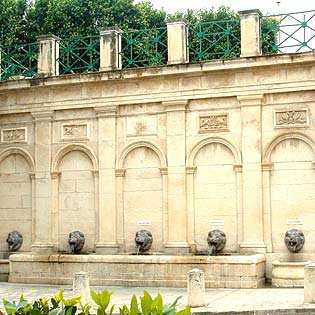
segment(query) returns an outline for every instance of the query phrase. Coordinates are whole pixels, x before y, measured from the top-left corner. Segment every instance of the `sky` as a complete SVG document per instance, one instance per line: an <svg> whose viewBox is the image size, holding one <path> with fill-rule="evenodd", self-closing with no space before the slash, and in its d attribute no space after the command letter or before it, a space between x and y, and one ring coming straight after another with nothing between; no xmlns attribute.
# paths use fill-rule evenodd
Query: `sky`
<svg viewBox="0 0 315 315"><path fill-rule="evenodd" d="M230 7L236 11L254 9L259 9L264 15L269 14L289 13L296 12L311 10L315 10L315 0L149 0L154 6L156 8L164 8L168 12L181 11L185 11L190 8L191 9L198 9L215 7L216 8L222 5ZM140 2L140 0L136 0L136 2ZM281 3L277 4L277 1Z"/></svg>

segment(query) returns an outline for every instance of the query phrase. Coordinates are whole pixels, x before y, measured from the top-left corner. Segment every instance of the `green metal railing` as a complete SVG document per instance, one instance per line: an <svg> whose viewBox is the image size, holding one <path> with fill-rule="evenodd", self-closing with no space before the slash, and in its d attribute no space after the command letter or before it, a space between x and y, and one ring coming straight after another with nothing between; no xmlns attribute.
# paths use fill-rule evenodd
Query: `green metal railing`
<svg viewBox="0 0 315 315"><path fill-rule="evenodd" d="M267 16L261 17L261 29L262 27L261 36L262 48L263 54L286 53L294 53L311 51L315 49L315 10L308 11L284 14Z"/></svg>
<svg viewBox="0 0 315 315"><path fill-rule="evenodd" d="M38 44L39 43L29 43L31 44L26 44L7 46L0 46L1 57L0 70L0 80L8 80L8 79L16 76L29 77L35 77L37 73Z"/></svg>
<svg viewBox="0 0 315 315"><path fill-rule="evenodd" d="M167 27L162 27L164 28L149 29L134 31L129 31L121 33L122 39L122 49L120 53L122 62L122 68L130 68L163 65L167 64Z"/></svg>
<svg viewBox="0 0 315 315"><path fill-rule="evenodd" d="M73 38L60 40L59 45L59 58L56 60L59 64L59 73L62 74L89 72L97 71L99 70L100 60L99 35L92 35L90 36Z"/></svg>
<svg viewBox="0 0 315 315"><path fill-rule="evenodd" d="M190 62L197 62L215 59L221 59L236 58L240 57L241 47L240 24L240 19L234 19L232 20L224 20L205 23L201 23L194 25L189 25L189 57Z"/></svg>

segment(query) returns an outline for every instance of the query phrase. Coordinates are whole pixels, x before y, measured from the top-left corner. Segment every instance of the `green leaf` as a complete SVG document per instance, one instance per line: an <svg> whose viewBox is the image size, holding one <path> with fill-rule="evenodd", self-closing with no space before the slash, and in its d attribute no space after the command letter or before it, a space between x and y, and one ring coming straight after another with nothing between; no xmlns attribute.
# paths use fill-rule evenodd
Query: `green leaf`
<svg viewBox="0 0 315 315"><path fill-rule="evenodd" d="M152 309L153 307L157 309L157 313L160 314L162 314L163 308L163 301L162 297L159 292L158 294L154 300L153 299L152 305Z"/></svg>
<svg viewBox="0 0 315 315"><path fill-rule="evenodd" d="M188 306L186 306L186 308L178 312L176 312L176 315L191 315L191 308Z"/></svg>
<svg viewBox="0 0 315 315"><path fill-rule="evenodd" d="M15 302L12 302L12 303L4 299L3 300L3 304L7 314L11 314L15 313L15 312L17 308Z"/></svg>
<svg viewBox="0 0 315 315"><path fill-rule="evenodd" d="M144 291L143 297L141 297L141 306L142 314L144 315L148 315L151 311L152 298L149 293L145 290Z"/></svg>
<svg viewBox="0 0 315 315"><path fill-rule="evenodd" d="M131 300L130 307L130 315L138 315L139 313L138 303L137 299L135 295L133 295Z"/></svg>

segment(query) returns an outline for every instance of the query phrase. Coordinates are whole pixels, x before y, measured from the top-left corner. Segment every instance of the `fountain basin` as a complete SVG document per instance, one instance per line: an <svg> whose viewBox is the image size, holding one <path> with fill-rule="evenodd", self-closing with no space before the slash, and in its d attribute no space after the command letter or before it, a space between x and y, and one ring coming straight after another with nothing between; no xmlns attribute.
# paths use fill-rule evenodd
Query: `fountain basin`
<svg viewBox="0 0 315 315"><path fill-rule="evenodd" d="M62 255L56 254L48 255L31 254L15 254L10 256L10 269L9 282L14 282L50 284L71 284L74 272L85 271L89 273L91 285L144 286L187 287L187 273L192 269L197 268L203 270L205 274L205 286L209 288L260 288L264 283L265 256L263 254L220 256L179 256L157 255L143 255L139 256L129 255Z"/></svg>
<svg viewBox="0 0 315 315"><path fill-rule="evenodd" d="M277 260L272 262L272 285L276 287L304 287L304 269L305 265L310 264L312 261L292 262L281 262Z"/></svg>

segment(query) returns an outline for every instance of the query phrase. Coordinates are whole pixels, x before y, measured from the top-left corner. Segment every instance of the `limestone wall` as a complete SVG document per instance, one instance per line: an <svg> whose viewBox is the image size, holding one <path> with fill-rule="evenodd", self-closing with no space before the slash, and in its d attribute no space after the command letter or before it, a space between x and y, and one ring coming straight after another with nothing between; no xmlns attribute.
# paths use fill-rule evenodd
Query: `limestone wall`
<svg viewBox="0 0 315 315"><path fill-rule="evenodd" d="M0 252L6 253L5 239L8 232L19 229L24 235L23 251L51 252L67 250L67 234L74 230L81 230L86 236L85 251L100 253L135 252L134 235L137 230L146 229L152 230L154 241L150 251L172 253L202 252L207 250L206 236L209 230L219 228L227 234L226 252L262 252L274 258L287 254L283 239L286 229L297 228L303 230L306 240L302 255L314 257L315 229L313 225L315 189L314 157L315 153L314 120L315 102L315 57L312 52L303 54L244 58L237 60L94 73L2 82L0 84L0 205L1 217Z"/></svg>

